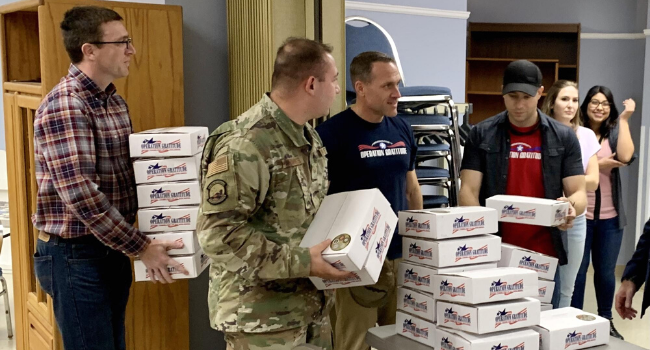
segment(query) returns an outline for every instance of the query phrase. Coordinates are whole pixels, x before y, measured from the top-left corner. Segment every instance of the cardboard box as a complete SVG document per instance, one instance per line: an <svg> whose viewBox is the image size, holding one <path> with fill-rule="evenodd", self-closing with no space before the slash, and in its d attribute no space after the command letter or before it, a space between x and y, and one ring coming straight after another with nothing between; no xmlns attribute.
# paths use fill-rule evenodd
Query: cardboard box
<svg viewBox="0 0 650 350"><path fill-rule="evenodd" d="M187 126L183 127L172 127L152 129L129 135L130 156L135 158L138 157L175 157L192 156L201 153L206 142L209 134L207 127L194 127Z"/></svg>
<svg viewBox="0 0 650 350"><path fill-rule="evenodd" d="M443 301L437 301L436 309L438 325L460 330L472 333L481 334L491 333L499 331L509 330L538 325L540 320L541 304L538 299L528 298L520 299L502 302L488 303L477 305L464 305Z"/></svg>
<svg viewBox="0 0 650 350"><path fill-rule="evenodd" d="M471 265L465 265L456 267L438 268L427 266L406 261L401 261L398 270L397 286L402 286L432 294L434 295L439 292L439 288L431 282L431 278L435 275L440 274L496 268L496 263L491 263Z"/></svg>
<svg viewBox="0 0 650 350"><path fill-rule="evenodd" d="M542 312L546 311L553 310L553 305L549 303L542 303L541 306L541 310Z"/></svg>
<svg viewBox="0 0 650 350"><path fill-rule="evenodd" d="M183 248L177 249L171 249L166 252L171 256L184 255L189 255L195 253L201 249L198 242L198 237L194 231L184 231L180 232L168 232L151 234L146 235L153 240L173 241L182 242L183 244Z"/></svg>
<svg viewBox="0 0 650 350"><path fill-rule="evenodd" d="M540 300L543 303L551 303L552 297L554 292L555 282L539 279L538 282L538 295L533 298Z"/></svg>
<svg viewBox="0 0 650 350"><path fill-rule="evenodd" d="M179 206L180 205L201 205L201 187L198 181L192 181L190 182L168 182L153 184L147 184L137 185L137 190L138 204L139 208L158 207L169 205Z"/></svg>
<svg viewBox="0 0 650 350"><path fill-rule="evenodd" d="M433 277L432 285L437 287L438 291L433 293L436 299L462 303L477 304L490 302L510 300L534 296L538 295L538 282L537 273L530 270L509 267L475 271L469 271L450 274L440 274Z"/></svg>
<svg viewBox="0 0 650 350"><path fill-rule="evenodd" d="M383 235L376 240L375 249L369 253L366 261L363 267L360 271L352 272L352 276L343 280L325 280L318 277L310 277L311 280L318 289L328 289L354 287L368 285L372 285L378 282L383 264L386 257L389 246L395 230L395 226L392 226L387 223L382 221L384 226ZM339 265L339 260L332 265L338 268L342 269Z"/></svg>
<svg viewBox="0 0 650 350"><path fill-rule="evenodd" d="M432 294L414 290L403 287L399 287L397 291L397 309L411 314L430 322L436 322L436 304Z"/></svg>
<svg viewBox="0 0 650 350"><path fill-rule="evenodd" d="M203 252L201 249L192 255L182 256L175 256L173 259L177 262L183 265L190 274L185 275L175 268L168 267L168 271L173 279L181 279L196 278L210 265L211 261ZM143 262L139 260L134 260L134 273L136 282L145 281L150 281L150 277L147 269ZM158 275L155 279L159 280Z"/></svg>
<svg viewBox="0 0 650 350"><path fill-rule="evenodd" d="M378 189L369 189L349 192L344 192L326 196L301 242L300 247L311 247L327 239L332 239L332 244L322 252L324 260L345 271L358 271L362 270L370 252L374 250L377 236L383 235L387 224L394 229L397 223L397 218L392 209L390 204ZM382 248L384 254L386 249Z"/></svg>
<svg viewBox="0 0 650 350"><path fill-rule="evenodd" d="M191 157L150 159L136 160L133 164L136 184L155 183L159 182L176 181L197 180L200 178L201 166L201 153Z"/></svg>
<svg viewBox="0 0 650 350"><path fill-rule="evenodd" d="M501 259L498 264L499 267L516 267L528 269L536 271L541 279L554 280L556 271L558 264L558 259L556 258L506 243L501 244Z"/></svg>
<svg viewBox="0 0 650 350"><path fill-rule="evenodd" d="M447 350L539 350L539 334L533 330L527 329L523 329L511 331L497 332L484 335L478 335L450 329L443 327L437 327L435 337L436 349Z"/></svg>
<svg viewBox="0 0 650 350"><path fill-rule="evenodd" d="M399 212L399 233L402 235L435 239L455 238L459 237L477 235L489 233L494 233L498 231L497 213L494 209L482 207L453 207L449 208L422 210L411 210Z"/></svg>
<svg viewBox="0 0 650 350"><path fill-rule="evenodd" d="M155 208L140 209L138 212L138 222L139 230L143 232L159 232L182 231L186 230L191 231L196 230L196 225L199 208L198 206L189 206L185 207L177 207Z"/></svg>
<svg viewBox="0 0 650 350"><path fill-rule="evenodd" d="M427 321L400 311L397 311L396 318L396 334L410 338L423 344L431 347L435 347L435 339L436 327L434 323Z"/></svg>
<svg viewBox="0 0 650 350"><path fill-rule="evenodd" d="M568 350L586 348L609 343L610 324L608 320L599 316L577 309L570 307L563 308L542 312L539 326L534 326L533 329L539 333L541 337L541 349L548 350L564 349Z"/></svg>
<svg viewBox="0 0 650 350"><path fill-rule="evenodd" d="M501 238L497 236L488 234L484 235L454 239L440 240L430 240L406 237L402 237L403 241L403 252L402 256L406 260L436 267L446 267L499 261L501 257Z"/></svg>
<svg viewBox="0 0 650 350"><path fill-rule="evenodd" d="M569 208L569 203L560 201L540 198L518 196L499 195L488 198L486 201L486 206L498 210L499 221L506 222L544 226L557 226L563 224Z"/></svg>

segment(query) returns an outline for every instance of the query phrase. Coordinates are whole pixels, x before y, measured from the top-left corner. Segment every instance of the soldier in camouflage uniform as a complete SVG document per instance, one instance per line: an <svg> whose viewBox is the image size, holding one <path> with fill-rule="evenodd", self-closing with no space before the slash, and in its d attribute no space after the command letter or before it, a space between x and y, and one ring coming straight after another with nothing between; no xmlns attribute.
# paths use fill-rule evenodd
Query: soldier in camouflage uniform
<svg viewBox="0 0 650 350"><path fill-rule="evenodd" d="M337 279L346 278L348 273L337 270L322 259L321 253L330 242L326 241L312 248L300 248L299 244L327 192L326 152L318 135L307 121L327 114L339 89L336 69L330 47L307 39L290 39L278 50L270 94L265 94L259 102L235 120L221 125L208 139L202 159L202 178L203 200L197 228L200 244L207 255L211 258L209 298L211 327L224 332L230 350L248 349L283 350L307 343L327 349L332 349L331 327L327 316L334 294L317 290L307 276Z"/></svg>

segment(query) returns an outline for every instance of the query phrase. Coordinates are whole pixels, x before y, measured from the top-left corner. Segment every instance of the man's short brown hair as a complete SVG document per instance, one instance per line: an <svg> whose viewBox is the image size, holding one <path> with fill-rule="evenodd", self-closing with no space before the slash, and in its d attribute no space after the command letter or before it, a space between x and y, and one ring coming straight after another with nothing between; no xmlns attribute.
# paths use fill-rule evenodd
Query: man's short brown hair
<svg viewBox="0 0 650 350"><path fill-rule="evenodd" d="M80 6L70 9L65 13L64 18L60 25L63 35L64 45L72 63L76 64L83 60L83 54L81 47L86 43L99 42L103 41L103 32L101 28L102 24L115 21L121 21L122 17L118 13L111 9L95 6Z"/></svg>
<svg viewBox="0 0 650 350"><path fill-rule="evenodd" d="M322 81L326 70L326 55L332 53L332 46L308 39L291 37L286 40L277 52L272 79L272 89L283 86L292 88L312 75Z"/></svg>
<svg viewBox="0 0 650 350"><path fill-rule="evenodd" d="M353 85L358 81L366 83L370 82L372 78L372 67L375 62L383 62L396 64L396 61L391 57L383 53L375 51L366 51L354 57L350 65L350 73L351 81Z"/></svg>

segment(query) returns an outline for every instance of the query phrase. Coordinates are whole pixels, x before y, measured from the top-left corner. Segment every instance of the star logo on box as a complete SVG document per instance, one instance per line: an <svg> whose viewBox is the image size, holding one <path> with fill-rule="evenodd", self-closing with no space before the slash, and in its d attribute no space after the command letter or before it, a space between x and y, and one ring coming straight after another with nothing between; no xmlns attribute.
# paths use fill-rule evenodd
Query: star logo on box
<svg viewBox="0 0 650 350"><path fill-rule="evenodd" d="M208 138L204 135L197 135L197 144L198 148L203 147L205 143L207 139Z"/></svg>
<svg viewBox="0 0 650 350"><path fill-rule="evenodd" d="M525 343L523 343L519 344L514 347L510 348L510 347L506 345L502 345L500 342L500 344L493 346L492 346L491 350L525 350Z"/></svg>
<svg viewBox="0 0 650 350"><path fill-rule="evenodd" d="M488 257L488 245L485 245L477 249L473 249L473 247L468 247L465 243L465 245L458 247L455 256L455 261L457 262L460 260L465 259L474 260L481 257Z"/></svg>
<svg viewBox="0 0 650 350"><path fill-rule="evenodd" d="M366 227L362 229L362 233L360 237L362 244L366 249L366 251L369 250L369 246L371 238L375 234L378 223L381 216L380 212L374 207L372 219L370 223L366 225Z"/></svg>
<svg viewBox="0 0 650 350"><path fill-rule="evenodd" d="M160 165L160 163L156 163L155 165L149 165L147 169L147 181L155 177L161 176L166 177L172 177L176 175L182 175L187 174L188 170L186 162L173 167L169 167L166 165Z"/></svg>
<svg viewBox="0 0 650 350"><path fill-rule="evenodd" d="M448 337L443 337L441 340L440 346L442 350L462 350L463 348L464 347L458 348L454 347L453 343L450 341L449 341Z"/></svg>
<svg viewBox="0 0 650 350"><path fill-rule="evenodd" d="M385 251L389 243L391 233L393 231L389 224L385 224L385 227L384 234L377 243L375 250L376 257L380 260L382 260L384 251Z"/></svg>
<svg viewBox="0 0 650 350"><path fill-rule="evenodd" d="M527 307L516 313L511 312L513 311L507 311L504 307L504 311L498 311L495 320L495 329L504 324L512 325L519 322L523 322L527 321Z"/></svg>
<svg viewBox="0 0 650 350"><path fill-rule="evenodd" d="M432 260L432 248L430 248L426 250L422 250L422 249L416 242L412 242L414 243L409 244L409 258L416 256L419 260Z"/></svg>
<svg viewBox="0 0 650 350"><path fill-rule="evenodd" d="M501 214L501 218L514 218L518 220L535 219L536 215L536 209L532 209L525 211L519 210L521 209L512 205L507 205L503 207Z"/></svg>
<svg viewBox="0 0 650 350"><path fill-rule="evenodd" d="M484 216L476 220L472 221L461 216L462 217L454 219L452 235L460 231L468 231L466 232L472 231L476 229L481 229L485 227L485 223Z"/></svg>
<svg viewBox="0 0 650 350"><path fill-rule="evenodd" d="M456 297L459 296L464 297L466 294L466 290L465 285L464 283L456 287L451 283L447 281L449 280L443 280L445 281L441 281L440 288L439 286L440 296L444 295L448 295L452 297Z"/></svg>
<svg viewBox="0 0 650 350"><path fill-rule="evenodd" d="M493 281L490 286L489 290L490 294L489 299L497 295L509 295L514 293L523 292L524 288L523 279L516 282L512 284L508 284L506 281L502 281L500 279L497 281Z"/></svg>
<svg viewBox="0 0 650 350"><path fill-rule="evenodd" d="M428 309L426 301L422 302L418 302L412 295L413 294L405 294L404 297L404 308L410 307L411 308L415 311L422 312L427 312Z"/></svg>
<svg viewBox="0 0 650 350"><path fill-rule="evenodd" d="M405 284L409 283L413 283L417 286L422 286L420 285L429 286L430 284L430 275L422 276L418 276L418 273L413 271L413 269L407 269L404 274L404 282Z"/></svg>
<svg viewBox="0 0 650 350"><path fill-rule="evenodd" d="M173 218L172 216L166 216L162 213L151 216L150 223L150 228L152 229L158 227L167 227L172 228L180 226L191 225L191 221L190 214L185 215L177 218Z"/></svg>
<svg viewBox="0 0 650 350"><path fill-rule="evenodd" d="M412 322L412 320L410 319L405 319L403 323L403 333L409 333L413 335L415 337L420 337L426 339L428 339L429 335L428 332L428 328L419 328L416 323Z"/></svg>
<svg viewBox="0 0 650 350"><path fill-rule="evenodd" d="M460 315L450 307L451 308L446 308L444 314L444 323L453 323L456 325L461 326L465 325L466 326L471 326L471 317L469 312L465 315Z"/></svg>
<svg viewBox="0 0 650 350"><path fill-rule="evenodd" d="M174 192L170 190L166 190L162 188L152 190L150 194L150 204L157 203L155 202L162 201L173 202L186 199L191 199L190 187L180 191Z"/></svg>
<svg viewBox="0 0 650 350"><path fill-rule="evenodd" d="M144 139L141 145L141 154L144 154L150 152L165 153L171 151L179 151L181 148L181 140L179 139L168 143L164 143L160 140L156 140L153 136L151 139Z"/></svg>
<svg viewBox="0 0 650 350"><path fill-rule="evenodd" d="M411 216L412 217L407 217L405 223L406 232L413 231L417 233L426 232L431 232L430 229L430 220L420 223Z"/></svg>
<svg viewBox="0 0 650 350"><path fill-rule="evenodd" d="M546 263L540 264L534 259L532 259L532 256L524 256L520 259L518 267L535 271L539 273L539 272L544 273L548 273L550 269L550 263Z"/></svg>
<svg viewBox="0 0 650 350"><path fill-rule="evenodd" d="M546 286L539 288L538 291L538 297L540 298L544 298L546 294L547 288Z"/></svg>
<svg viewBox="0 0 650 350"><path fill-rule="evenodd" d="M565 341L565 349L571 346L576 345L583 345L587 343L595 341L597 338L597 333L596 328L590 332L586 334L579 332L574 331L567 334Z"/></svg>

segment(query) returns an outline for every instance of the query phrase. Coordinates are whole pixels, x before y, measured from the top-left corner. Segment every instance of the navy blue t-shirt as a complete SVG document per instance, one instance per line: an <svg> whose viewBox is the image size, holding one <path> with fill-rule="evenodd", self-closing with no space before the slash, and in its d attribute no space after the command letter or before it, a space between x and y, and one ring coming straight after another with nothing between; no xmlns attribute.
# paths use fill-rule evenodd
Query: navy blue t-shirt
<svg viewBox="0 0 650 350"><path fill-rule="evenodd" d="M319 125L316 129L320 136L327 151L330 184L328 194L365 189L378 188L391 204L395 212L408 209L406 193L406 173L415 168L415 158L417 147L410 125L398 117L384 117L381 123L373 123L366 121L357 115L352 109L349 108ZM402 257L402 239L396 234L393 238L387 254L388 260Z"/></svg>

